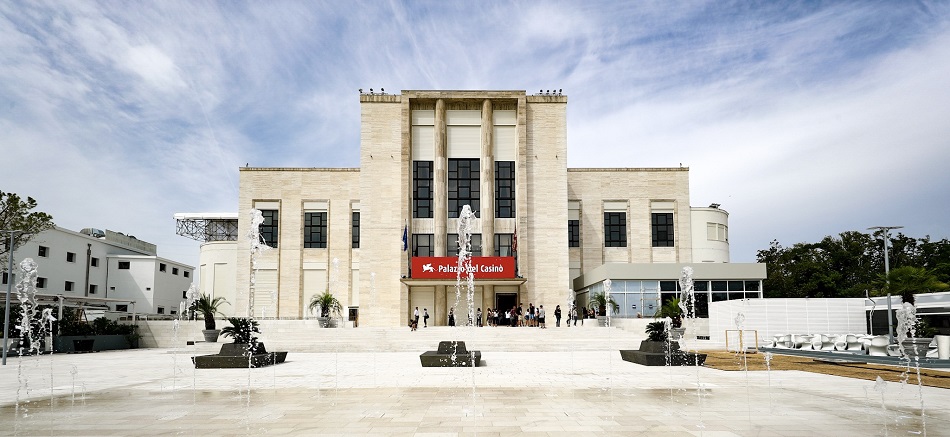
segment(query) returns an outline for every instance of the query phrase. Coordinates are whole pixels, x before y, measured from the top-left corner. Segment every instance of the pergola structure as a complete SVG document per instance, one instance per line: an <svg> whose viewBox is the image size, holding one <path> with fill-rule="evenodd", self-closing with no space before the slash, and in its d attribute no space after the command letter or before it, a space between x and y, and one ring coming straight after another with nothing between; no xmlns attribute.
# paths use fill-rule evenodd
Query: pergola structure
<svg viewBox="0 0 950 437"><path fill-rule="evenodd" d="M236 241L238 233L238 213L178 213L174 215L176 222L176 234L194 239L201 242L224 241Z"/></svg>

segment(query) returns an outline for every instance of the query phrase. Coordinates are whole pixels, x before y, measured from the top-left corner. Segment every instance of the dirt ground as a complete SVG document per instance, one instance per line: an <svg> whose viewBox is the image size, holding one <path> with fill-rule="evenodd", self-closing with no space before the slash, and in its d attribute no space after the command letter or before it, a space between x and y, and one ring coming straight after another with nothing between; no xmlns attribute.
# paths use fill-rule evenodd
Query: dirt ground
<svg viewBox="0 0 950 437"><path fill-rule="evenodd" d="M805 357L773 354L769 364L770 370L798 370L868 380L874 380L879 376L886 381L893 382L901 381L907 371L907 382L917 384L916 369L911 368L908 373L906 367L851 363L831 363L818 361L812 358ZM731 352L721 351L702 351L708 355L704 366L726 371L741 371L747 366L750 371L767 371L764 353L754 353L743 355ZM950 389L950 371L927 369L920 369L922 385Z"/></svg>

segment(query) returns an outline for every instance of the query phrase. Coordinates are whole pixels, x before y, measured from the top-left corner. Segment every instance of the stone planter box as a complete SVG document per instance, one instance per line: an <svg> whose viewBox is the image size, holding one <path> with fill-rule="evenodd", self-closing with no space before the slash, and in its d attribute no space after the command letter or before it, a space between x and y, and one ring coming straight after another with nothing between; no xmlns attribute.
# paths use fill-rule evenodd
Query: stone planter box
<svg viewBox="0 0 950 437"><path fill-rule="evenodd" d="M657 342L646 340L642 340L639 350L620 350L621 358L626 361L648 366L700 366L704 364L706 358L706 354L687 352L680 350L678 342Z"/></svg>
<svg viewBox="0 0 950 437"><path fill-rule="evenodd" d="M94 335L92 336L56 336L54 342L54 352L59 353L92 352L96 351L130 349L132 347L127 335Z"/></svg>

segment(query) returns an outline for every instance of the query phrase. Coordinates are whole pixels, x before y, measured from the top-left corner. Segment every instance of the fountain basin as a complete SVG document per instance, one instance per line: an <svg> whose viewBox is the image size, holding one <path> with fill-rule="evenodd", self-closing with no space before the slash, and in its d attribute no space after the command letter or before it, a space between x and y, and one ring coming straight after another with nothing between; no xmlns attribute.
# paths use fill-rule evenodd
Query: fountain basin
<svg viewBox="0 0 950 437"><path fill-rule="evenodd" d="M626 361L648 366L700 366L704 364L707 355L703 354L683 351L679 349L679 344L675 342L670 343L645 340L641 342L639 350L620 350L621 358Z"/></svg>
<svg viewBox="0 0 950 437"><path fill-rule="evenodd" d="M251 350L249 356L249 348L247 344L233 343L222 345L221 349L218 354L195 356L191 358L196 368L200 369L219 368L256 368L279 364L285 361L288 352L267 352L262 342L258 343L256 347Z"/></svg>
<svg viewBox="0 0 950 437"><path fill-rule="evenodd" d="M474 361L474 367L479 367L481 360L481 351L468 351L463 341L439 341L438 351L427 351L420 355L422 367L472 367ZM455 358L453 360L453 353Z"/></svg>

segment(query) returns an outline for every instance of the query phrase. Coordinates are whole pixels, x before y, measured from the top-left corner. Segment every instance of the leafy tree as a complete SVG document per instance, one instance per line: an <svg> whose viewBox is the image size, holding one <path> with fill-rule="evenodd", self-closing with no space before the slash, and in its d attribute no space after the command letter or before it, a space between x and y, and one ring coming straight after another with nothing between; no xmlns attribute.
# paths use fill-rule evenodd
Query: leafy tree
<svg viewBox="0 0 950 437"><path fill-rule="evenodd" d="M52 216L43 212L32 211L38 204L32 197L27 197L25 201L17 194L0 191L0 230L12 231L10 230L20 231L13 234L13 248L19 247L27 242L37 234L54 227ZM8 263L7 257L11 251L9 234L3 233L0 237L3 241L0 245L0 270L6 271Z"/></svg>

